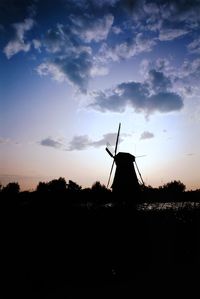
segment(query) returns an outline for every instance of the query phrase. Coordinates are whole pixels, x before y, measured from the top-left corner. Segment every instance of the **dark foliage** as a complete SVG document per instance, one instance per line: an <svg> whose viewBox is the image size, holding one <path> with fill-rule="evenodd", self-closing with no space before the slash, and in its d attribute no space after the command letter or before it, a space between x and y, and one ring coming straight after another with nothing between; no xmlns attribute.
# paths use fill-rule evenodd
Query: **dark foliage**
<svg viewBox="0 0 200 299"><path fill-rule="evenodd" d="M1 218L4 224L4 230L1 238L2 246L2 258L1 273L3 286L1 290L9 296L12 291L21 297L32 298L49 297L74 298L74 293L69 294L69 290L80 290L79 298L83 291L89 288L100 290L110 287L113 293L102 293L100 297L114 298L122 288L123 292L119 297L127 298L126 290L132 291L132 297L138 292L152 291L153 295L160 284L172 290L179 278L183 289L190 280L195 281L196 273L200 266L200 244L199 240L200 224L200 208L172 210L140 209L138 203L127 201L125 196L119 200L103 185L98 181L93 184L91 188L83 189L73 181L67 182L62 178L45 183L39 182L36 192L15 192L8 196L6 192L1 192L2 198L0 204ZM149 186L144 188L138 196L142 203L162 201L166 194L172 194L159 188L155 189ZM178 192L178 198L193 200L195 195L197 200L200 194L198 189L196 192ZM92 297L98 298L98 290ZM62 289L63 297L60 293Z"/></svg>
<svg viewBox="0 0 200 299"><path fill-rule="evenodd" d="M16 182L11 182L7 184L8 185L2 188L2 192L8 194L12 195L14 194L18 194L20 190L20 187L18 183Z"/></svg>

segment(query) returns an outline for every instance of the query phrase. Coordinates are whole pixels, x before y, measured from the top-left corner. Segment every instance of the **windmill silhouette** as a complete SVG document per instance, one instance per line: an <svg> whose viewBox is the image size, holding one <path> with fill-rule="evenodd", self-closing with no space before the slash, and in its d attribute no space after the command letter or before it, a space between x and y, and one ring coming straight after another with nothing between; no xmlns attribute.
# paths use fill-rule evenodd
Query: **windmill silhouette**
<svg viewBox="0 0 200 299"><path fill-rule="evenodd" d="M113 162L111 168L107 185L107 189L109 186L110 182L114 165L115 164L116 164L116 168L114 177L113 182L111 187L113 193L128 194L134 194L139 192L140 188L140 184L144 184L142 177L136 162L136 157L130 153L122 152L117 153L117 151L119 140L120 131L121 127L121 123L119 123L119 125L116 142L115 147L114 153L113 155L107 146L106 150L111 157L113 158ZM135 169L134 165L135 165L140 178L141 182L139 182Z"/></svg>

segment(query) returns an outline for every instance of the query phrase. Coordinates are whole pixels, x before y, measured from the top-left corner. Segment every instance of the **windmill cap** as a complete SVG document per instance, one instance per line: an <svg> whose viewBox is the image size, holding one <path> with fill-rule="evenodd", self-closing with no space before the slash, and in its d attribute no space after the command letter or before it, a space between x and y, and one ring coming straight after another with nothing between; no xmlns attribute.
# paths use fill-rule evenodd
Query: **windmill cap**
<svg viewBox="0 0 200 299"><path fill-rule="evenodd" d="M134 162L135 160L135 156L129 153L124 152L120 152L115 156L115 160L118 162L122 162L120 161L127 162Z"/></svg>

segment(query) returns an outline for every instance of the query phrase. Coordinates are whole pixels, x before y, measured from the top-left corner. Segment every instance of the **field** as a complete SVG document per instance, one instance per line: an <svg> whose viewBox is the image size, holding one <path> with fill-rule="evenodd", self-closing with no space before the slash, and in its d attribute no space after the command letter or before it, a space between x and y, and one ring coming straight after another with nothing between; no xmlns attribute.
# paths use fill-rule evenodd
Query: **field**
<svg viewBox="0 0 200 299"><path fill-rule="evenodd" d="M134 295L136 291L152 293L157 291L159 287L169 290L180 285L181 290L194 284L199 279L200 259L200 210L197 205L189 208L183 205L177 209L172 206L145 204L135 206L122 204L93 204L67 203L62 199L50 198L17 202L3 203L1 209L1 215L3 232L2 237L2 255L3 265L1 269L3 276L3 287L2 292L8 296L11 292L27 298L58 298L73 298L82 294L96 298L104 297L110 293L109 298L122 292L123 296L130 290Z"/></svg>

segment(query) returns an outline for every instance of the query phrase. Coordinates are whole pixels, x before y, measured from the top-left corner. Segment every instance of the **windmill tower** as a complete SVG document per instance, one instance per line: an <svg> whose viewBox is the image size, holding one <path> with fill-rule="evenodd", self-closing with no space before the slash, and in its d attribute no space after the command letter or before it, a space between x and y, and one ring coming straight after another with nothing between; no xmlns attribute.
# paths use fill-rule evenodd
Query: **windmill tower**
<svg viewBox="0 0 200 299"><path fill-rule="evenodd" d="M135 170L135 166L140 177L142 184L144 184L143 180L136 163L136 157L130 153L122 152L117 153L121 124L121 122L119 125L116 142L115 147L114 155L112 154L110 150L106 146L106 150L111 157L113 158L113 162L111 168L108 181L107 187L109 186L114 164L116 164L116 168L114 177L113 182L111 188L112 188L112 192L118 194L133 195L138 193L140 189L140 184Z"/></svg>

